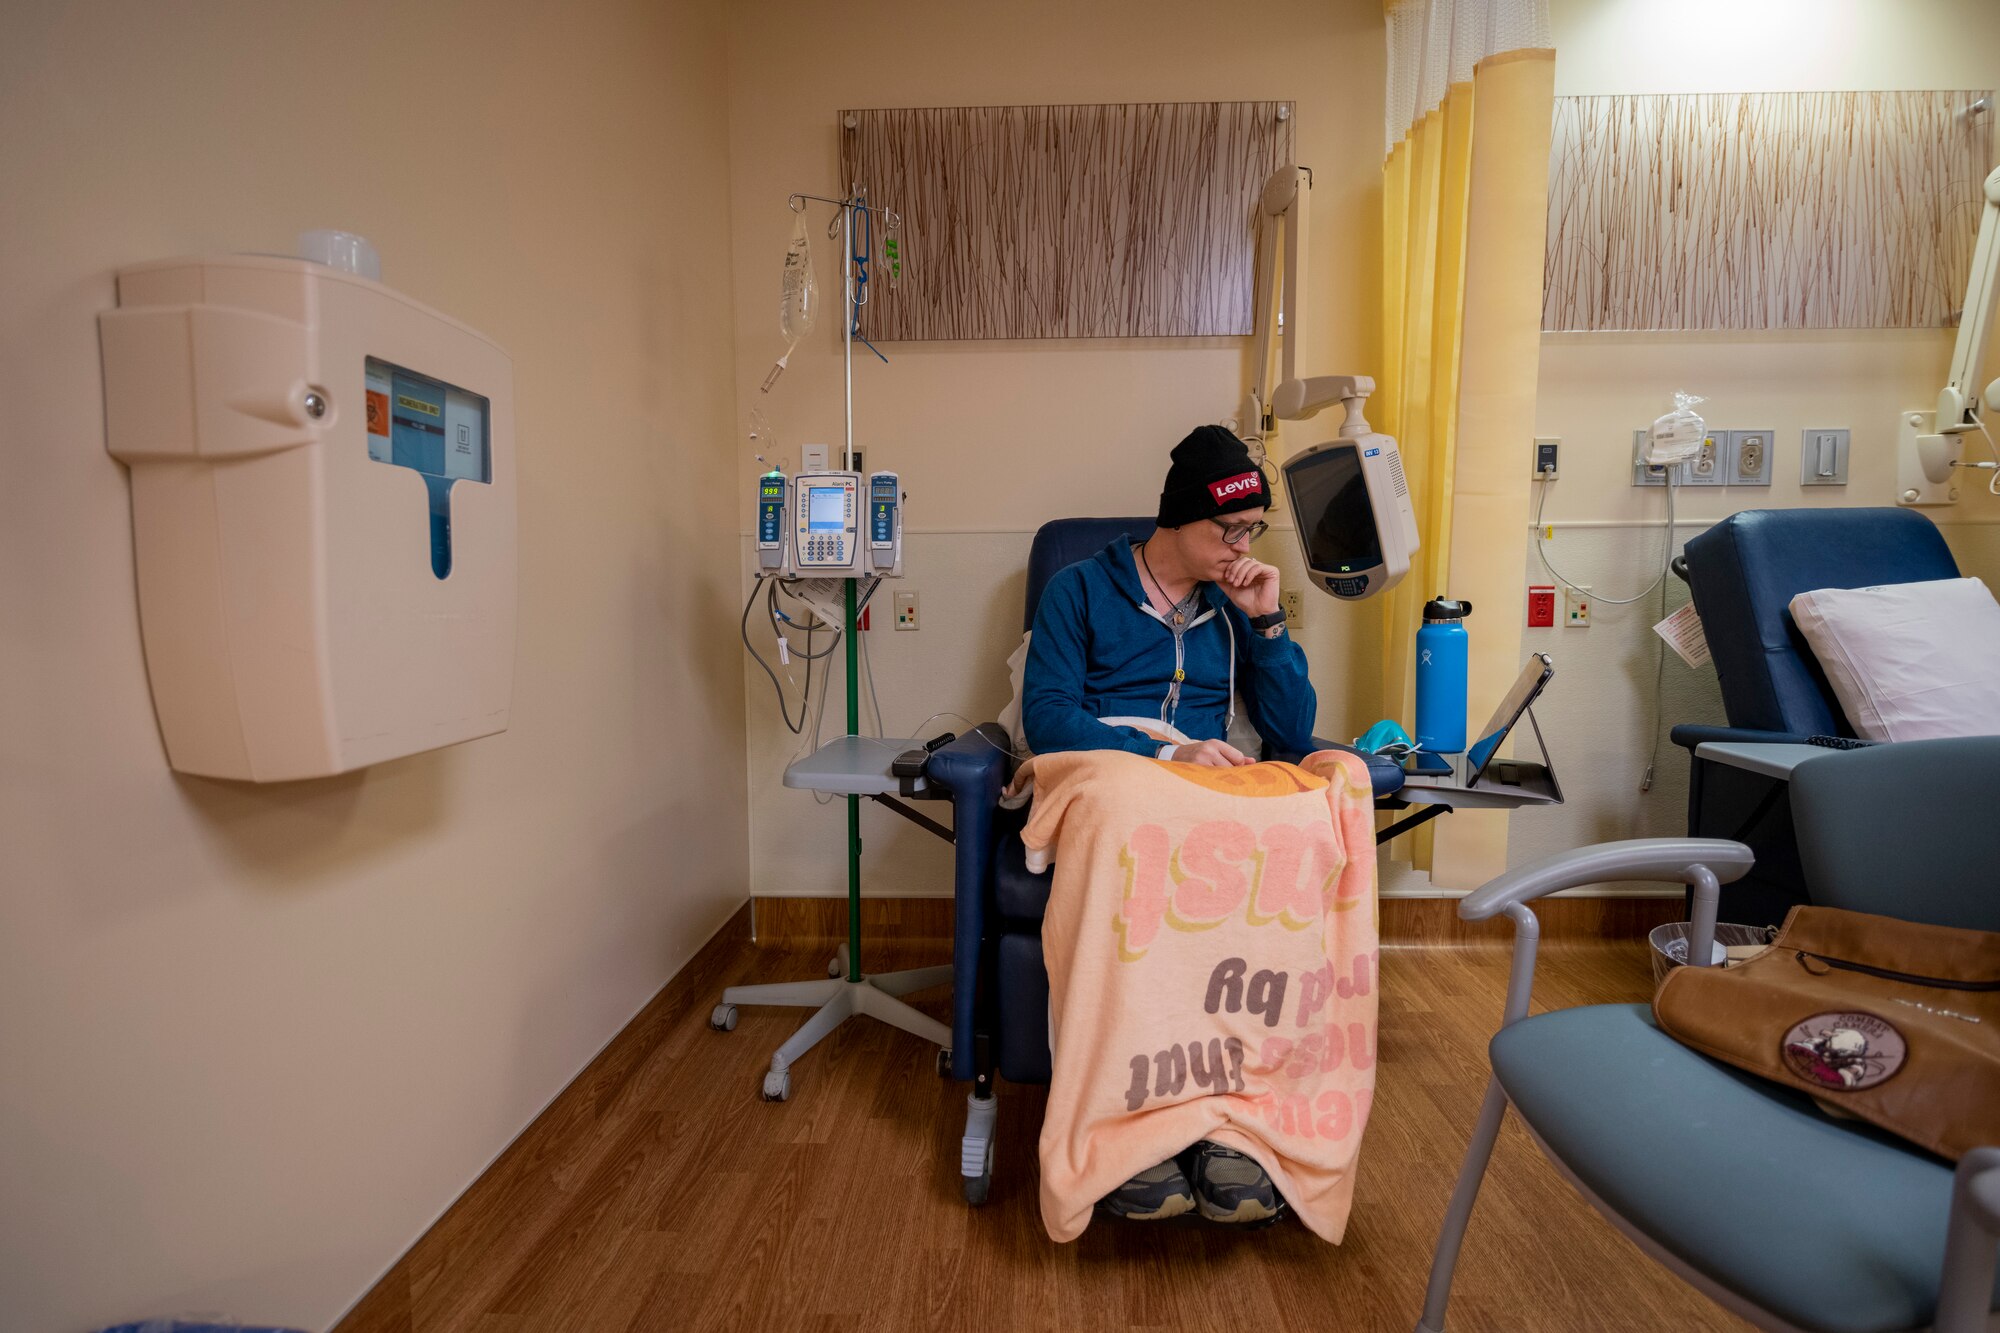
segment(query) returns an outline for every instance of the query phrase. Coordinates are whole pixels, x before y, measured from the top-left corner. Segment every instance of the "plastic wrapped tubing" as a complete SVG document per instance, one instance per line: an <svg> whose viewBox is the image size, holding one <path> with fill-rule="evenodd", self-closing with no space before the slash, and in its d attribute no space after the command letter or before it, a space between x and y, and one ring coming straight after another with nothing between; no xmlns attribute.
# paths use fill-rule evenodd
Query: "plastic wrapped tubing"
<svg viewBox="0 0 2000 1333"><path fill-rule="evenodd" d="M1650 431L1646 460L1649 464L1670 466L1689 459L1699 452L1706 435L1705 420L1692 408L1706 400L1702 397L1678 391L1674 395L1675 409L1654 420Z"/></svg>
<svg viewBox="0 0 2000 1333"><path fill-rule="evenodd" d="M796 212L793 232L785 254L781 289L780 327L787 344L786 351L776 362L760 387L762 392L768 393L786 368L792 351L812 330L817 318L818 302L809 231L803 209Z"/></svg>

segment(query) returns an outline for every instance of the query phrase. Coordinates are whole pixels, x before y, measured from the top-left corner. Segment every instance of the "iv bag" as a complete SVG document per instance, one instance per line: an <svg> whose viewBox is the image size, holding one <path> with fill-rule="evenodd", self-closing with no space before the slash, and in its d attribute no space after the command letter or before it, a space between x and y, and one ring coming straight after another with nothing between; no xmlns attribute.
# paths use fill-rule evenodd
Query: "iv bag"
<svg viewBox="0 0 2000 1333"><path fill-rule="evenodd" d="M818 301L805 213L796 213L793 234L785 255L780 316L782 333L788 344L795 345L811 333L817 317Z"/></svg>
<svg viewBox="0 0 2000 1333"><path fill-rule="evenodd" d="M1706 435L1705 420L1692 409L1706 400L1702 397L1678 391L1674 394L1675 410L1656 419L1650 430L1645 455L1647 464L1670 466L1691 458L1699 452Z"/></svg>

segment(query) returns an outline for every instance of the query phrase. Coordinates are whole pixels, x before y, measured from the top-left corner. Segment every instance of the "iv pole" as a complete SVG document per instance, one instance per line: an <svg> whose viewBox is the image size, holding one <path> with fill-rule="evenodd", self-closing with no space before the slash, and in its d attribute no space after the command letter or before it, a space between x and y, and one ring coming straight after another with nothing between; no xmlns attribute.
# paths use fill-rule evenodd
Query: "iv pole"
<svg viewBox="0 0 2000 1333"><path fill-rule="evenodd" d="M788 207L801 207L806 199L835 205L839 209L842 227L843 318L842 335L845 423L843 470L853 471L853 333L858 311L855 305L854 257L852 237L854 209L866 205L865 192L856 187L844 201L795 191L788 198ZM846 795L848 839L848 918L847 981L860 983L860 839L859 795ZM857 654L857 611L854 579L843 579L846 734L852 737L860 732Z"/></svg>
<svg viewBox="0 0 2000 1333"><path fill-rule="evenodd" d="M950 981L954 970L948 965L866 976L861 971L860 938L861 897L859 793L844 792L847 808L848 940L829 968L830 980L728 987L711 1015L711 1027L726 1031L736 1027L738 1003L816 1007L816 1011L774 1054L762 1084L765 1101L789 1101L791 1086L789 1066L848 1018L864 1013L940 1046L940 1072L946 1071L951 1039L950 1029L904 1002L900 996ZM788 196L788 207L800 212L806 199L826 203L841 209L843 248L843 351L845 394L844 471L853 471L853 339L858 312L853 234L855 210L872 207L858 185L844 200L798 192ZM842 578L846 684L846 739L860 735L858 680L856 580Z"/></svg>

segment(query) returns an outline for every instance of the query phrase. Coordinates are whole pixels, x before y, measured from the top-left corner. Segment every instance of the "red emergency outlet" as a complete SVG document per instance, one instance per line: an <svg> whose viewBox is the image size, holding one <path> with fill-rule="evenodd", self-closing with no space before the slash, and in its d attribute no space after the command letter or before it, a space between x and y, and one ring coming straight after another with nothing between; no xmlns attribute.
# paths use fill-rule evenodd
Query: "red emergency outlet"
<svg viewBox="0 0 2000 1333"><path fill-rule="evenodd" d="M1531 586L1528 590L1528 608L1527 625L1531 628L1553 628L1555 623L1555 589L1553 585L1543 586Z"/></svg>

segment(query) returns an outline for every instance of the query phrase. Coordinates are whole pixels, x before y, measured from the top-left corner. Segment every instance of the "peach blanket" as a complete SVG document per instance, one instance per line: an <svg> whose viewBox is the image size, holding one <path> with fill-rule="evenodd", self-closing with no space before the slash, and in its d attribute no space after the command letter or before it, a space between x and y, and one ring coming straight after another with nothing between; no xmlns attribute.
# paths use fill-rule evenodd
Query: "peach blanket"
<svg viewBox="0 0 2000 1333"><path fill-rule="evenodd" d="M1362 762L1340 751L1319 752L1299 766L1273 762L1220 770L1102 750L1034 758L1035 801L1024 835L1032 868L1054 862L1054 882L1042 932L1051 989L1052 1082L1040 1144L1042 1217L1053 1240L1080 1236L1097 1201L1130 1177L1204 1138L1237 1150L1261 1163L1306 1226L1331 1243L1342 1239L1350 1207L1356 1160L1372 1097L1376 1043L1378 946L1371 788Z"/></svg>

